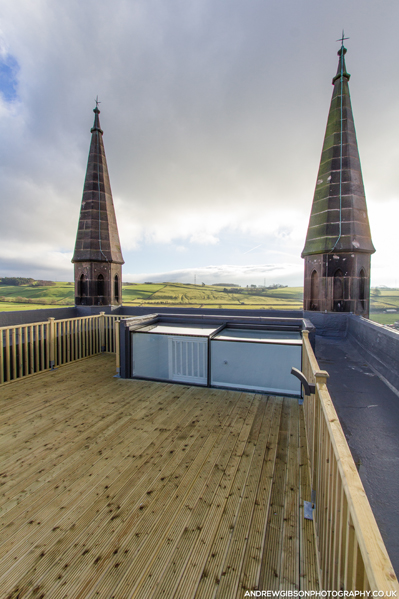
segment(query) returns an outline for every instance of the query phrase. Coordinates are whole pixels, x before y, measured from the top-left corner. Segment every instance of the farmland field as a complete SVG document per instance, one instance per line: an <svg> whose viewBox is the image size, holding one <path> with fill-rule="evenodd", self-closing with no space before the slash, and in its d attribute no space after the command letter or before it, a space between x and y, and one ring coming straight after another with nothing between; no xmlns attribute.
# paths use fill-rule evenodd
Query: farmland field
<svg viewBox="0 0 399 599"><path fill-rule="evenodd" d="M237 287L168 283L158 284L149 283L145 284L123 284L122 293L124 306L153 306L205 308L216 309L272 309L289 310L302 308L303 294L303 287L286 287L274 289L254 287ZM58 282L51 286L34 284L28 285L7 285L0 283L0 311L39 309L45 307L74 306L74 284L65 282ZM370 291L371 302L370 319L381 324L389 325L399 320L399 289L377 288ZM397 312L386 312L386 310L397 310Z"/></svg>

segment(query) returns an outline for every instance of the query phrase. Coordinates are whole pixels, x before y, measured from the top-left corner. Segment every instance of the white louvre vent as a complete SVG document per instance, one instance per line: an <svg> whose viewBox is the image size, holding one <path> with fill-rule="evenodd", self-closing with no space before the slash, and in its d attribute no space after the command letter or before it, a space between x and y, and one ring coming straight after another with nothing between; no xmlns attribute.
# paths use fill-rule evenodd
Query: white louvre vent
<svg viewBox="0 0 399 599"><path fill-rule="evenodd" d="M169 337L168 358L169 356L169 379L176 381L203 384L207 384L207 339L197 338L194 339L181 336L179 337Z"/></svg>

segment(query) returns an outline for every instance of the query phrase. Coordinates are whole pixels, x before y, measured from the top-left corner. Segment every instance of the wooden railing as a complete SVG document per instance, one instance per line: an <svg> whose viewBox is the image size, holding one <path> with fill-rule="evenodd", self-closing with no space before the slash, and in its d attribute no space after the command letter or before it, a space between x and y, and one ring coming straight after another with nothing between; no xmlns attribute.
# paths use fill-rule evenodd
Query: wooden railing
<svg viewBox="0 0 399 599"><path fill-rule="evenodd" d="M326 385L328 373L320 370L308 338L308 332L303 331L303 360L302 369L309 383L315 384L315 394L305 398L304 409L314 506L313 515L318 552L321 588L326 590L371 591L381 591L390 596L399 596L399 585L346 440Z"/></svg>
<svg viewBox="0 0 399 599"><path fill-rule="evenodd" d="M4 383L53 368L74 361L92 356L101 352L116 353L116 323L121 317L102 313L98 315L58 320L50 317L48 321L19 325L0 327L0 384Z"/></svg>

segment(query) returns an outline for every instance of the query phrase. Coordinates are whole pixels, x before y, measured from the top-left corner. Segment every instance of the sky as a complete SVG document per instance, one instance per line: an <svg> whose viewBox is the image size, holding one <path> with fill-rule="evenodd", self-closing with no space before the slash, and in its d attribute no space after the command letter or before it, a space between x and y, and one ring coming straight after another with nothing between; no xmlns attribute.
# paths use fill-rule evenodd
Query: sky
<svg viewBox="0 0 399 599"><path fill-rule="evenodd" d="M377 251L372 257L371 285L399 286L397 262L399 210L399 147L398 140L399 46L397 39L399 4L396 0L336 0L332 3L316 0L77 0L1 0L0 11L0 276L24 276L65 281L73 281L72 255L75 241L96 96L100 99L100 118L124 260L123 281L155 281L303 285L303 261L300 256L304 245L332 91L331 81L337 70L339 42L343 28L348 39L346 61L372 236Z"/></svg>

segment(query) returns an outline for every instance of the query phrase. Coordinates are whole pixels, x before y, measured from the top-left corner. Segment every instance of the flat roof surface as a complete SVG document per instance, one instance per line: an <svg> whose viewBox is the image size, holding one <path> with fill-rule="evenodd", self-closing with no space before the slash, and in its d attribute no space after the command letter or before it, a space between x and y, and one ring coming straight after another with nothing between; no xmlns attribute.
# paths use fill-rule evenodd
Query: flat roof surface
<svg viewBox="0 0 399 599"><path fill-rule="evenodd" d="M329 372L328 388L361 478L395 572L399 573L399 407L399 398L371 369L360 354L347 339L328 339L317 335L315 354L320 367Z"/></svg>
<svg viewBox="0 0 399 599"><path fill-rule="evenodd" d="M242 598L246 589L318 590L313 522L303 518L303 500L310 500L310 491L302 409L296 400L249 393L114 378L115 356L104 354L2 386L0 390L0 442L2 455L1 488L0 582L3 596L71 597L158 598Z"/></svg>

